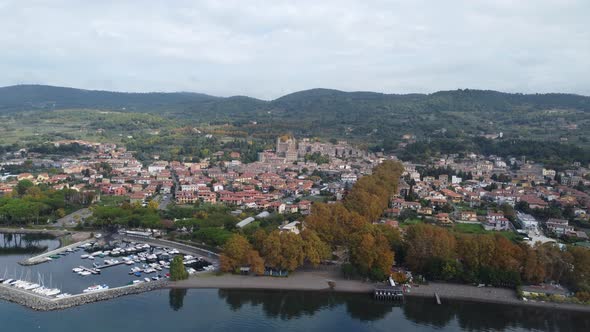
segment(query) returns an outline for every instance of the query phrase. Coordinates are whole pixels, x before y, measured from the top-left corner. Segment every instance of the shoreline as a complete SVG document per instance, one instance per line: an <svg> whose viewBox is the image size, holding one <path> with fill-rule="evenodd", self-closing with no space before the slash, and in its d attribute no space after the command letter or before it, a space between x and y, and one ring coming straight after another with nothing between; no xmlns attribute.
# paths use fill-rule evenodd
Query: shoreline
<svg viewBox="0 0 590 332"><path fill-rule="evenodd" d="M372 294L375 286L383 284L342 278L337 271L318 270L294 272L287 278L280 277L248 276L226 274L218 275L213 272L200 273L186 280L166 283L165 288L174 289L208 289L290 291L326 292L345 293ZM443 305L445 300L456 300L483 303L487 303L557 309L567 311L590 312L590 306L577 304L529 301L524 301L517 298L514 290L505 288L485 287L480 288L473 285L440 283L433 282L429 284L412 287L409 293L403 295L409 297L435 298L435 292L442 299ZM171 241L132 238L132 239L159 245L165 245L179 247L195 254L207 254L214 264L219 264L212 253L202 249ZM38 259L90 240L87 239L64 246L59 235L57 235L60 241L59 247L55 249L27 259L20 265L31 265L39 263ZM57 232L62 232L61 237L69 232L50 230L29 230L29 233L48 233L53 235ZM0 232L26 233L26 229L13 229L0 228ZM29 307L35 307L22 303L28 301L7 299L6 294L0 294L0 299L16 302ZM327 281L335 281L335 287L331 289ZM84 233L69 233L83 237ZM53 310L62 308L53 306ZM34 308L38 310L44 309Z"/></svg>
<svg viewBox="0 0 590 332"><path fill-rule="evenodd" d="M343 279L333 272L318 271L316 272L296 272L287 278L245 276L224 274L220 276L212 274L194 276L182 281L171 282L165 287L173 289L212 289L278 291L310 291L343 293L372 294L375 284L356 280ZM435 293L439 295L444 306L445 300L454 300L505 305L512 305L560 310L565 311L590 312L590 306L577 304L528 301L519 300L516 296L516 292L512 289L489 287L481 287L461 284L431 283L427 285L421 285L417 287L412 287L410 292L403 295L409 297L432 298L435 302ZM328 279L336 283L335 289L330 289L327 283Z"/></svg>
<svg viewBox="0 0 590 332"><path fill-rule="evenodd" d="M58 238L72 233L71 231L65 230L47 229L25 228L4 227L0 227L0 233L21 234L47 234Z"/></svg>

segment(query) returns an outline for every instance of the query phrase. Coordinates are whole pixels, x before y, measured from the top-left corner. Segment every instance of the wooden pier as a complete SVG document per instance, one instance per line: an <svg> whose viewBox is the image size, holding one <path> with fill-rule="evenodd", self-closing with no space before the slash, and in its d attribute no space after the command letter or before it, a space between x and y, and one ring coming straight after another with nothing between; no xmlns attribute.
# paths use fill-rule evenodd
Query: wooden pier
<svg viewBox="0 0 590 332"><path fill-rule="evenodd" d="M91 273L95 275L100 274L100 270L99 269L89 268L83 266L79 266L79 268L83 270Z"/></svg>
<svg viewBox="0 0 590 332"><path fill-rule="evenodd" d="M102 269L111 267L123 264L125 264L125 261L121 261L114 263L110 264L106 264L98 266L97 266L94 268L100 270Z"/></svg>
<svg viewBox="0 0 590 332"><path fill-rule="evenodd" d="M374 297L377 299L381 300L402 301L404 300L404 295L402 287L396 286L379 286L374 289Z"/></svg>

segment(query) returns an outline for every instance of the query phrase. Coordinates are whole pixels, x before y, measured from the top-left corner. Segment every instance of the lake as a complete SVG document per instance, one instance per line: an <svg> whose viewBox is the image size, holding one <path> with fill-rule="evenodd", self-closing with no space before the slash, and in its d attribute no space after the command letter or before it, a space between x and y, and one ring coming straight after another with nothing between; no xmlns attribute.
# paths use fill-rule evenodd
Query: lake
<svg viewBox="0 0 590 332"><path fill-rule="evenodd" d="M164 289L91 304L56 312L37 312L15 304L0 301L0 321L1 331L48 331L52 332L75 331L91 332L98 331L124 331L128 332L151 331L323 331L563 331L590 331L590 316L586 313L558 311L552 309L454 301L444 301L444 305L436 305L433 299L407 298L403 305L376 301L368 294L339 294L323 292L221 290L208 289L196 290L172 290ZM1 235L0 272L16 270L20 274L17 262L30 255L46 248L52 249L58 245L57 240ZM58 267L62 265L48 263L30 268L53 275L54 283L62 283ZM79 289L86 281L69 270L62 275L67 281L63 288ZM121 280L129 277L121 274ZM75 261L80 256L76 252Z"/></svg>

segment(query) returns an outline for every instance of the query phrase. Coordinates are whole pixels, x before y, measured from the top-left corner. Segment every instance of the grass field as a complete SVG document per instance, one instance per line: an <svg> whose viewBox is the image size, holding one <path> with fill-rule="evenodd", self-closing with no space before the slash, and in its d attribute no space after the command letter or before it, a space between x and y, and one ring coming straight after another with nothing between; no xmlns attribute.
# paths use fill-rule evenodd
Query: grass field
<svg viewBox="0 0 590 332"><path fill-rule="evenodd" d="M453 230L459 233L474 234L486 234L487 232L482 226L481 224L473 224L457 223L453 226Z"/></svg>
<svg viewBox="0 0 590 332"><path fill-rule="evenodd" d="M523 239L519 235L512 231L489 231L485 230L481 224L472 224L456 223L452 228L455 232L465 234L498 234L503 236L512 241L519 241Z"/></svg>

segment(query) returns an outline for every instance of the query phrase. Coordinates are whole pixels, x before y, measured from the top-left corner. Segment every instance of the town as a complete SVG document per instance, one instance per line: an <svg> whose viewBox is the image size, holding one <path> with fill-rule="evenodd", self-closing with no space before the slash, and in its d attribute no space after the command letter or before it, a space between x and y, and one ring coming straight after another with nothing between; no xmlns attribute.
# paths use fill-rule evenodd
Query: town
<svg viewBox="0 0 590 332"><path fill-rule="evenodd" d="M457 234L494 234L534 247L544 243L590 247L588 239L590 198L587 192L590 185L588 166L575 161L568 169L556 170L522 157L506 159L491 155L446 155L418 164L401 161L394 155L366 151L344 141L322 141L285 135L276 138L275 149L258 151L258 161L242 163L240 150L220 150L197 162L162 160L156 154L148 161L140 161L124 146L78 140L51 141L47 154L23 149L2 156L3 175L0 190L4 196L0 201L0 220L11 226L32 226L109 231L125 229L131 234L180 240L220 252L236 232L252 238L259 236L258 230L266 230L271 237L273 228L281 233L305 234L306 220L316 203L334 203L345 200L358 180L373 174L374 169L386 161L401 162L403 170L384 210L372 223L404 232L412 225L427 224L445 228ZM536 290L536 294L570 294L562 285L550 283L529 286L527 295ZM277 267L279 276L298 267L303 261L292 264L278 263L257 268L258 273L273 276ZM248 260L227 268L248 272L254 263ZM348 256L335 254L332 263L344 264ZM50 200L59 193L66 203ZM52 153L61 149L74 152L65 155ZM330 262L323 253L323 262ZM397 267L391 271L404 271Z"/></svg>

